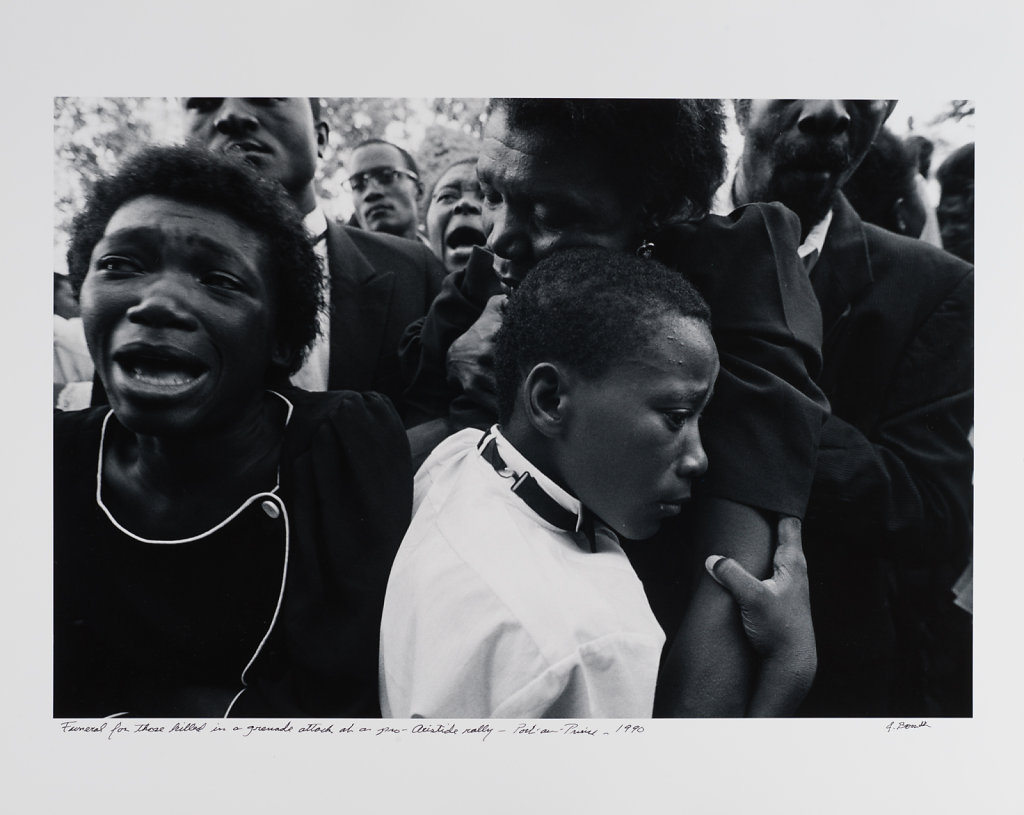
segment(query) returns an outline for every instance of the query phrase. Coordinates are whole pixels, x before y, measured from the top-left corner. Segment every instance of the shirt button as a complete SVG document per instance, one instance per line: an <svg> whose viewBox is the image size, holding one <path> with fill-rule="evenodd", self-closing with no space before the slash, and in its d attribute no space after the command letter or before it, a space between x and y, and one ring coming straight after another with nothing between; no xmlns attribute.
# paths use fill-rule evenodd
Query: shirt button
<svg viewBox="0 0 1024 815"><path fill-rule="evenodd" d="M281 511L277 504L270 500L264 500L261 505L262 510L266 513L266 515L272 519L276 519L280 517Z"/></svg>

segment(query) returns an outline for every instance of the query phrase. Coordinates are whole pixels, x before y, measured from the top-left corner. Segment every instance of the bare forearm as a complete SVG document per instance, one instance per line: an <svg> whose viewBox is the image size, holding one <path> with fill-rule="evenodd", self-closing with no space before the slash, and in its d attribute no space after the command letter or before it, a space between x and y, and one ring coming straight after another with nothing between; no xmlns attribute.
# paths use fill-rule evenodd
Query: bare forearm
<svg viewBox="0 0 1024 815"><path fill-rule="evenodd" d="M747 641L737 605L728 592L703 573L696 585L686 614L663 666L657 702L659 715L679 717L737 717L746 715L756 669L756 657ZM699 509L695 543L704 555L717 554L733 558L754 575L764 577L770 574L774 532L765 517L758 510L721 499L709 499Z"/></svg>
<svg viewBox="0 0 1024 815"><path fill-rule="evenodd" d="M805 649L801 652L764 660L761 665L747 714L751 717L769 717L792 716L809 690L816 671L816 653L812 641L809 649Z"/></svg>

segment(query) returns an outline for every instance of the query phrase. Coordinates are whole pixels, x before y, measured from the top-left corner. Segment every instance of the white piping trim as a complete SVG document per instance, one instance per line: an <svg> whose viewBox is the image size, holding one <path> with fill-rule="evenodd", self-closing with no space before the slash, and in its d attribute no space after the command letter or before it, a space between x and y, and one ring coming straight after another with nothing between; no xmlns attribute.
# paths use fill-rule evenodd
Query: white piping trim
<svg viewBox="0 0 1024 815"><path fill-rule="evenodd" d="M167 540L145 538L132 532L117 521L102 499L102 467L107 425L114 412L111 408L103 419L96 474L96 502L113 525L124 534L142 543L167 545L182 544L197 541L212 534L228 524L255 501L268 495L275 495L280 485L280 465L275 473L275 486L269 493L261 492L246 499L240 506L224 519L208 530L187 538ZM290 421L294 408L288 399L276 391L266 391L282 399L287 407L285 428Z"/></svg>
<svg viewBox="0 0 1024 815"><path fill-rule="evenodd" d="M226 525L248 507L258 500L276 499L275 504L281 510L285 533L284 561L278 599L273 616L264 635L240 676L243 686L232 699L222 717L228 717L234 705L247 688L246 674L259 656L273 631L279 617L284 597L290 558L290 524L287 508L280 496L276 494L280 486L280 464L275 475L275 486L272 491L258 493L245 500L238 508L222 521L207 531L185 539L169 540L146 539L133 533L118 522L102 500L102 465L106 431L109 420L114 414L112 408L105 416L102 424L96 473L96 502L116 528L128 536L141 542L157 544L175 544L191 542L210 535ZM294 411L294 405L285 397L276 391L267 391L279 398L286 404L285 428L289 423ZM111 716L125 715L129 712L120 712Z"/></svg>
<svg viewBox="0 0 1024 815"><path fill-rule="evenodd" d="M227 718L237 700L248 687L246 675L262 651L274 628L280 613L283 602L290 558L290 525L287 508L279 496L272 496L277 498L277 504L282 512L282 519L284 523L285 535L285 549L281 583L278 600L273 617L267 629L251 658L241 673L240 680L243 686L233 698L224 713L222 718Z"/></svg>

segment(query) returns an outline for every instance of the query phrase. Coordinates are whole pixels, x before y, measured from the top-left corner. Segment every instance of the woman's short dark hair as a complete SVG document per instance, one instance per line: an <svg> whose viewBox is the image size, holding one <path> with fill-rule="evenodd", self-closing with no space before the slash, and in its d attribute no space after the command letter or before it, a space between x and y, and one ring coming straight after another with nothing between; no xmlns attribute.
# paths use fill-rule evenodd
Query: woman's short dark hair
<svg viewBox="0 0 1024 815"><path fill-rule="evenodd" d="M676 218L697 219L709 212L714 196L726 173L726 153L723 141L725 118L721 99L531 99L503 98L490 100L490 110L500 110L506 115L509 128L541 131L546 139L575 152L591 156L625 201L636 200L646 229L655 229Z"/></svg>
<svg viewBox="0 0 1024 815"><path fill-rule="evenodd" d="M88 271L91 255L115 212L128 202L149 194L220 211L255 231L263 240L262 272L267 276L276 312L275 337L291 354L286 373L296 372L318 332L318 311L323 305L321 265L305 230L299 213L281 186L258 176L248 165L190 146L161 146L147 148L127 160L114 174L99 179L90 191L84 209L75 217L67 256L69 277L77 297Z"/></svg>
<svg viewBox="0 0 1024 815"><path fill-rule="evenodd" d="M496 390L500 422L509 422L518 389L526 373L539 362L558 362L570 367L589 380L599 377L626 355L645 348L659 328L659 317L669 314L692 318L710 326L710 310L696 289L680 275L654 260L601 248L572 248L553 253L534 267L508 299L502 323L495 340Z"/></svg>

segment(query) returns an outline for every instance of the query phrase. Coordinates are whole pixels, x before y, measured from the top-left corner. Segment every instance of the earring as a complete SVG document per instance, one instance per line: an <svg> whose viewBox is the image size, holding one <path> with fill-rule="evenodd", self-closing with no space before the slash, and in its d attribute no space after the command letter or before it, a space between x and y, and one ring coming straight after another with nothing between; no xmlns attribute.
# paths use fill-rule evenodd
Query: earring
<svg viewBox="0 0 1024 815"><path fill-rule="evenodd" d="M655 244L645 239L644 239L635 254L646 259L650 259L653 255L655 248Z"/></svg>

